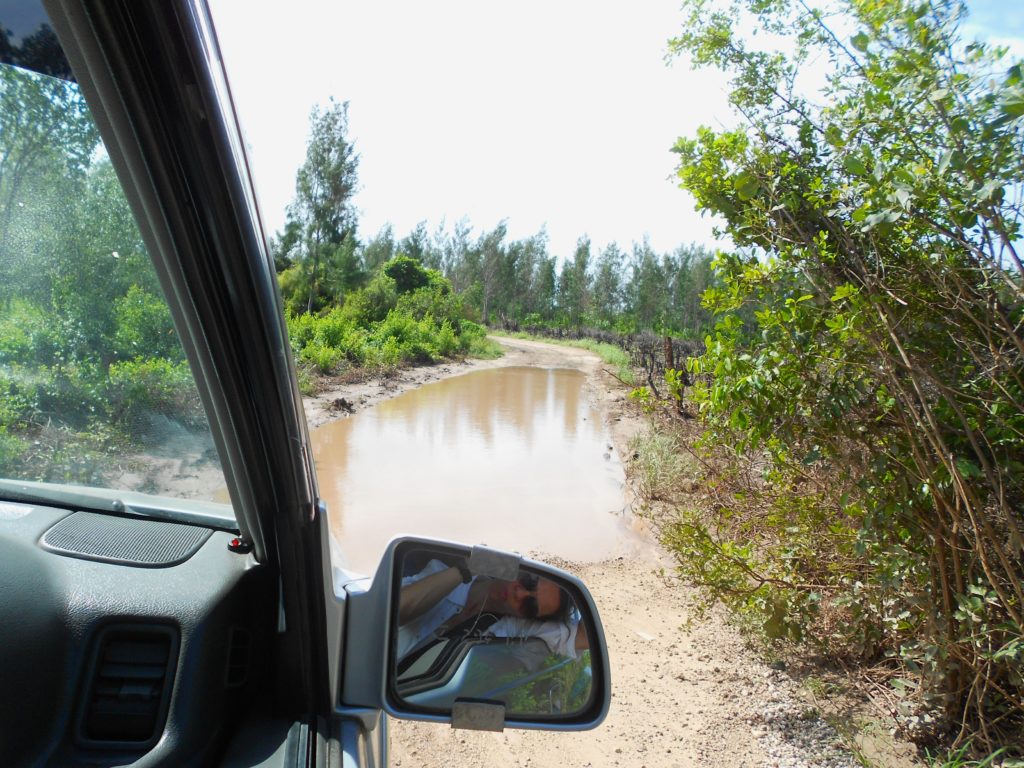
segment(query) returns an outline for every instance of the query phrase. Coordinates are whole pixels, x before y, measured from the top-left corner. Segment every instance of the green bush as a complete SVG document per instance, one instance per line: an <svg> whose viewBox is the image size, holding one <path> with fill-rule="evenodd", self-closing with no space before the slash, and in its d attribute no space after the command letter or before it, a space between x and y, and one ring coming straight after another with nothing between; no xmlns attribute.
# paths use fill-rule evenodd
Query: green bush
<svg viewBox="0 0 1024 768"><path fill-rule="evenodd" d="M748 568L746 590L762 591L765 629L799 625L837 654L855 653L899 668L905 699L939 715L930 739L945 737L987 753L1007 744L1018 750L1024 726L1024 677L1018 650L1024 645L1024 464L1022 266L1014 255L1024 220L1018 194L1024 174L1024 64L989 44L965 40L963 4L882 0L841 2L829 19L799 3L715 3L691 0L687 22L671 49L735 77L730 99L742 115L738 130L702 128L677 142L679 180L703 212L721 217L735 250L719 254L714 264L719 280L705 294L706 307L720 316L703 355L689 363L718 493L703 525L726 567ZM781 86L795 73L821 60L832 63L827 89L806 99ZM793 35L775 56L739 41L748 22ZM693 526L683 531L680 568L690 568L687 546L705 534ZM822 622L809 623L803 601L820 598ZM751 323L741 323L735 314L756 307ZM754 541L756 562L737 550ZM711 581L712 594L732 599ZM776 603L767 592L790 596Z"/></svg>
<svg viewBox="0 0 1024 768"><path fill-rule="evenodd" d="M126 428L129 436L138 437L134 425L145 422L154 413L162 415L190 427L196 427L205 424L205 417L189 367L185 362L178 363L160 358L139 358L135 360L110 364L107 396L112 420Z"/></svg>
<svg viewBox="0 0 1024 768"><path fill-rule="evenodd" d="M327 375L334 373L340 363L344 358L344 354L340 349L324 345L319 340L314 340L303 348L299 356L300 361L310 363L321 373Z"/></svg>
<svg viewBox="0 0 1024 768"><path fill-rule="evenodd" d="M102 366L82 363L75 365L65 365L37 368L32 373L32 383L23 390L26 396L34 392L35 398L35 420L44 422L53 419L73 427L84 427L106 410L106 386Z"/></svg>
<svg viewBox="0 0 1024 768"><path fill-rule="evenodd" d="M366 330L356 325L351 318L344 310L336 308L323 317L318 319L316 324L315 341L325 347L336 349L347 359L352 363L358 365L364 360L368 334Z"/></svg>
<svg viewBox="0 0 1024 768"><path fill-rule="evenodd" d="M472 357L483 359L494 359L502 356L504 352L500 344L488 338L486 330L483 326L465 319L461 324L462 331L460 337L460 345L464 353Z"/></svg>
<svg viewBox="0 0 1024 768"><path fill-rule="evenodd" d="M57 328L52 316L43 309L25 301L14 299L0 318L0 364L52 365L57 362L60 348Z"/></svg>
<svg viewBox="0 0 1024 768"><path fill-rule="evenodd" d="M291 311L286 311L286 320L290 341L292 348L297 355L315 337L317 328L317 318L310 314L297 314Z"/></svg>
<svg viewBox="0 0 1024 768"><path fill-rule="evenodd" d="M435 337L438 329L430 315L418 321L414 318L397 310L393 310L373 331L369 343L382 349L393 341L399 358L393 363L428 363L440 358L435 341ZM390 352L385 361L386 366L392 364Z"/></svg>
<svg viewBox="0 0 1024 768"><path fill-rule="evenodd" d="M175 332L167 303L161 298L133 284L126 294L115 302L114 312L116 327L113 343L114 350L121 359L130 360L140 357L158 357L179 361L184 359L181 345Z"/></svg>
<svg viewBox="0 0 1024 768"><path fill-rule="evenodd" d="M6 476L17 474L11 468L19 464L28 446L25 440L9 433L6 426L0 424L0 473Z"/></svg>
<svg viewBox="0 0 1024 768"><path fill-rule="evenodd" d="M436 334L436 346L437 352L440 357L450 357L456 354L460 349L460 342L457 334L450 320L446 318L442 323Z"/></svg>
<svg viewBox="0 0 1024 768"><path fill-rule="evenodd" d="M376 369L435 362L443 358L466 354L482 357L500 357L501 347L487 340L485 329L461 318L463 306L459 297L452 291L450 282L435 270L426 269L409 257L400 257L385 264L365 288L350 292L342 306L333 308L320 315L298 314L289 309L286 316L291 344L299 364L326 374L334 372L343 359L358 367Z"/></svg>
<svg viewBox="0 0 1024 768"><path fill-rule="evenodd" d="M33 379L24 367L16 365L0 370L0 426L21 429L34 422L38 409L38 381Z"/></svg>
<svg viewBox="0 0 1024 768"><path fill-rule="evenodd" d="M382 265L381 272L394 281L397 292L403 294L425 287L430 283L431 277L428 270L422 266L418 260L401 254Z"/></svg>

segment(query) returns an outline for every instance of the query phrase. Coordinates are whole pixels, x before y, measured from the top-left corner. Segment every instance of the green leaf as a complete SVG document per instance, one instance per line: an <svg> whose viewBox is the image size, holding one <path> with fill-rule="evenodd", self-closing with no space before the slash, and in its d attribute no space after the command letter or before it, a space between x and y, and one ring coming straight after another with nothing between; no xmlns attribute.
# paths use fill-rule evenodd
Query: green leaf
<svg viewBox="0 0 1024 768"><path fill-rule="evenodd" d="M990 200L1001 187L1001 183L997 180L990 180L983 185L977 192L974 198L980 202L984 202Z"/></svg>
<svg viewBox="0 0 1024 768"><path fill-rule="evenodd" d="M1008 118L1015 119L1024 117L1024 88L1018 85L1007 89L1000 105L1002 111Z"/></svg>
<svg viewBox="0 0 1024 768"><path fill-rule="evenodd" d="M813 464L821 458L821 454L818 448L814 447L802 460L802 464L806 466Z"/></svg>
<svg viewBox="0 0 1024 768"><path fill-rule="evenodd" d="M956 467L960 474L965 478L969 479L982 477L983 474L977 464L964 458L958 458L956 461Z"/></svg>
<svg viewBox="0 0 1024 768"><path fill-rule="evenodd" d="M855 49L863 53L867 53L870 39L866 33L861 32L851 38L851 42Z"/></svg>
<svg viewBox="0 0 1024 768"><path fill-rule="evenodd" d="M844 168L850 173L857 176L864 175L867 170L863 161L859 158L851 155L844 158Z"/></svg>
<svg viewBox="0 0 1024 768"><path fill-rule="evenodd" d="M858 291L856 287L851 284L847 283L837 287L832 296L831 297L831 302L836 302L841 301L850 296L857 294Z"/></svg>
<svg viewBox="0 0 1024 768"><path fill-rule="evenodd" d="M760 183L754 175L748 172L743 172L738 175L734 181L734 186L740 199L744 201L750 200L757 195L760 190Z"/></svg>
<svg viewBox="0 0 1024 768"><path fill-rule="evenodd" d="M953 150L947 150L941 157L937 167L937 172L941 175L945 174L950 165L953 155Z"/></svg>
<svg viewBox="0 0 1024 768"><path fill-rule="evenodd" d="M969 229L975 226L977 222L977 214L974 210L966 209L953 212L953 219L957 225L965 229Z"/></svg>

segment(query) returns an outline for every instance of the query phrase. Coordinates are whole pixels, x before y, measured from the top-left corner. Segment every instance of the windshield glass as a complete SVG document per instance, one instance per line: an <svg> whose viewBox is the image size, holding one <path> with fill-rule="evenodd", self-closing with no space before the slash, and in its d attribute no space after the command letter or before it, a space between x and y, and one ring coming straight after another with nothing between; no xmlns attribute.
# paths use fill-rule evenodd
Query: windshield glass
<svg viewBox="0 0 1024 768"><path fill-rule="evenodd" d="M0 415L0 475L2 479L67 484L201 500L227 501L223 473L190 369L135 220L79 89L74 83L0 63ZM39 27L37 38L53 37L47 27Z"/></svg>

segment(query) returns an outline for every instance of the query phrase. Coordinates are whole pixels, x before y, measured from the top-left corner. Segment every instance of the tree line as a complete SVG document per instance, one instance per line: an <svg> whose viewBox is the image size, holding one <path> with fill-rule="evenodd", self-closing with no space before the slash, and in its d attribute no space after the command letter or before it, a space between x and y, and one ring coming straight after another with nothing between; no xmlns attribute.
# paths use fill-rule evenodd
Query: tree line
<svg viewBox="0 0 1024 768"><path fill-rule="evenodd" d="M297 175L295 200L287 211L285 227L273 238L272 248L286 307L294 314L317 314L343 305L349 294L365 288L386 263L404 256L444 276L460 298L468 318L485 324L563 328L591 327L629 333L646 330L698 338L710 327L711 313L700 303L703 292L714 283L711 252L700 246L682 245L670 253L657 253L645 239L625 249L614 243L595 250L586 234L580 237L572 254L552 254L545 231L513 240L504 220L491 229L477 232L466 219L449 228L442 221L432 231L424 221L400 238L389 224L365 240L360 238L353 199L357 186L359 156L348 134L348 103L332 102L311 112L311 130L306 159Z"/></svg>

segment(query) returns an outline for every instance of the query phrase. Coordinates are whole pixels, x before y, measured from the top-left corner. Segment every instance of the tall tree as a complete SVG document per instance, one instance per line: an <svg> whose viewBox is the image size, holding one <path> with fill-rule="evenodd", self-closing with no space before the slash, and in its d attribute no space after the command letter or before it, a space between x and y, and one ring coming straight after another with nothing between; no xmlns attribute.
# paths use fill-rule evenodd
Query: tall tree
<svg viewBox="0 0 1024 768"><path fill-rule="evenodd" d="M592 305L595 318L602 326L610 327L621 312L623 297L622 277L624 256L617 244L613 242L602 250L597 261L592 291Z"/></svg>
<svg viewBox="0 0 1024 768"><path fill-rule="evenodd" d="M5 304L10 298L10 291L15 283L9 277L22 267L22 256L41 242L39 237L24 237L30 232L38 232L40 227L50 228L63 226L64 222L52 220L45 212L70 205L82 186L99 138L83 98L75 84L9 67L0 67L0 167L0 271L7 279L0 281L0 298Z"/></svg>
<svg viewBox="0 0 1024 768"><path fill-rule="evenodd" d="M555 256L549 254L545 252L539 259L535 275L532 293L534 302L534 311L539 314L541 318L550 322L554 317L556 306L557 282L557 260Z"/></svg>
<svg viewBox="0 0 1024 768"><path fill-rule="evenodd" d="M628 287L629 311L637 330L661 330L665 319L668 302L666 273L657 255L652 249L647 239L633 246L630 283Z"/></svg>
<svg viewBox="0 0 1024 768"><path fill-rule="evenodd" d="M331 99L326 108L314 107L310 116L310 138L305 161L297 173L295 200L288 210L288 220L297 222L301 232L300 263L306 275L306 311L311 313L321 300L320 292L328 259L349 239L355 241L357 226L357 213L352 201L357 188L358 155L348 135L348 102L339 103ZM338 283L339 275L331 275L329 281ZM349 287L342 279L342 289Z"/></svg>
<svg viewBox="0 0 1024 768"><path fill-rule="evenodd" d="M589 237L584 235L579 238L571 261L563 263L559 278L559 308L569 325L577 326L581 325L589 309L590 289L590 266L591 258Z"/></svg>
<svg viewBox="0 0 1024 768"><path fill-rule="evenodd" d="M436 267L436 263L427 262L436 262L436 258L432 258L430 250L431 244L426 221L420 221L416 226L399 244L398 252L432 268Z"/></svg>
<svg viewBox="0 0 1024 768"><path fill-rule="evenodd" d="M376 235L365 244L362 250L362 260L366 271L372 275L385 263L394 258L398 251L398 247L394 238L393 227L389 224L385 224Z"/></svg>
<svg viewBox="0 0 1024 768"><path fill-rule="evenodd" d="M507 234L507 225L506 221L501 221L492 231L482 234L477 245L479 253L479 262L478 280L481 291L481 319L486 325L489 321L491 306L501 287L501 278L507 253L507 249L504 241Z"/></svg>

